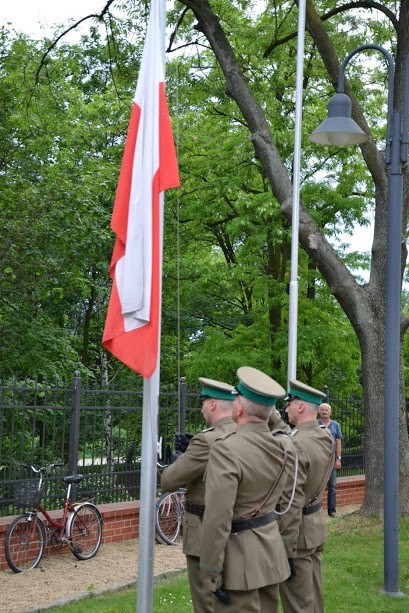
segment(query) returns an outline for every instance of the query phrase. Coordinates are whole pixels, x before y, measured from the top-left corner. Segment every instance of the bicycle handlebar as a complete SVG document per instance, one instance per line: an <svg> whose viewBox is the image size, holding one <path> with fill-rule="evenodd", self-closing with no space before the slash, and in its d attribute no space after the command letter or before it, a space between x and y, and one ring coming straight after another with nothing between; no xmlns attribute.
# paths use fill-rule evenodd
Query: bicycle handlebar
<svg viewBox="0 0 409 613"><path fill-rule="evenodd" d="M53 463L46 466L39 467L38 470L35 466L23 463L20 463L22 467L26 468L30 468L33 472L37 473L46 474L52 469L58 467L63 467L66 465L63 463Z"/></svg>

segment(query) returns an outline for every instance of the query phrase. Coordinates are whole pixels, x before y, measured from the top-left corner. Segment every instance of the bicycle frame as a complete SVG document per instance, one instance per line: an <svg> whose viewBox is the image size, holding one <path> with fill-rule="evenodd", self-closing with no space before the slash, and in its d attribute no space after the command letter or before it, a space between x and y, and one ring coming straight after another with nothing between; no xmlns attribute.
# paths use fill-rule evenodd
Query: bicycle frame
<svg viewBox="0 0 409 613"><path fill-rule="evenodd" d="M67 542L68 540L66 536L68 523L70 514L74 512L76 508L70 499L72 483L67 484L67 489L63 511L63 515L61 521L53 519L44 506L39 503L33 513L36 514L39 512L44 516L48 523L47 529L61 530L61 542ZM40 473L40 477L38 489L41 489L43 478L43 473ZM81 518L78 519L82 522Z"/></svg>
<svg viewBox="0 0 409 613"><path fill-rule="evenodd" d="M69 513L74 512L75 508L71 502L70 499L71 484L69 483L66 497L65 502L63 509L63 513L62 520L60 521L53 519L44 507L40 504L38 505L37 510L40 511L50 525L55 529L62 529L65 534L67 523Z"/></svg>

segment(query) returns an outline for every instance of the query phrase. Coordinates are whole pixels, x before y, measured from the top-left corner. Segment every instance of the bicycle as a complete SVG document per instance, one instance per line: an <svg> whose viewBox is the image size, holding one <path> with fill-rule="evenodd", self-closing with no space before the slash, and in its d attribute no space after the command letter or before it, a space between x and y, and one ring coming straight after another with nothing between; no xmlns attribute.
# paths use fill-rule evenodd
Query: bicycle
<svg viewBox="0 0 409 613"><path fill-rule="evenodd" d="M185 508L186 488L180 488L173 492L163 492L159 497L156 503L155 525L156 533L156 540L161 543L163 542L169 545L180 545L182 538L182 525L184 516ZM157 462L159 477L163 470L168 465Z"/></svg>
<svg viewBox="0 0 409 613"><path fill-rule="evenodd" d="M186 488L180 488L173 492L166 492L161 495L157 501L156 506L155 528L157 533L162 541L169 545L177 545L181 544L182 530L182 525L184 516L185 508Z"/></svg>
<svg viewBox="0 0 409 613"><path fill-rule="evenodd" d="M67 486L63 515L60 521L53 519L41 504L41 500L44 492L42 486L44 477L54 468L65 466L62 464L52 464L47 467L37 468L30 466L33 472L39 475L38 483L27 482L15 486L15 500L18 506L25 507L31 507L31 510L16 516L8 528L5 539L5 554L8 565L16 573L36 568L41 561L47 541L47 530L50 534L50 542L56 549L68 544L74 556L79 560L87 560L95 556L101 546L103 517L101 513L91 501L74 502L70 500L72 485L80 483L84 478L82 474L65 476L63 480ZM38 511L42 513L48 522L47 528L38 515Z"/></svg>

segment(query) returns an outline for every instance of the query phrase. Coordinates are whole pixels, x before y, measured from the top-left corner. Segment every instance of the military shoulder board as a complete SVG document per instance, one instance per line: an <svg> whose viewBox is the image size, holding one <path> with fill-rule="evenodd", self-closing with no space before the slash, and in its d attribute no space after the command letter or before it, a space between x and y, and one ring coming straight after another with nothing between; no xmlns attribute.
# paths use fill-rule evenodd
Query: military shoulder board
<svg viewBox="0 0 409 613"><path fill-rule="evenodd" d="M235 434L235 430L233 430L233 431L225 433L222 433L218 436L217 436L215 440L223 440L229 437L234 434Z"/></svg>

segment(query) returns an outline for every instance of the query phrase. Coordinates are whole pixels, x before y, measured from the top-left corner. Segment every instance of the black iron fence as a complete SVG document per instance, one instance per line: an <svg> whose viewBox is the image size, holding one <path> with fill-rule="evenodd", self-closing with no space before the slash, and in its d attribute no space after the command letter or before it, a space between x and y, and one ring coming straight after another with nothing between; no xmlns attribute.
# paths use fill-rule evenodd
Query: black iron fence
<svg viewBox="0 0 409 613"><path fill-rule="evenodd" d="M46 480L45 506L49 509L62 507L65 489L61 476L82 472L85 478L78 487L77 498L92 497L96 503L125 501L139 498L143 390L142 379L138 381L133 389L116 388L114 384L104 388L93 385L76 375L68 385L54 385L33 380L23 382L1 382L0 392L0 516L14 514L17 510L14 501L14 485L24 480L31 480L34 476L28 465L43 466L53 463L64 463L65 469L56 469ZM195 432L204 427L198 388L188 387L183 377L174 388L161 389L159 402L158 431L161 440L162 462L167 462L171 451L174 432L180 430ZM343 468L340 475L362 474L364 470L363 455L363 418L362 398L331 398L332 417L340 423L343 434Z"/></svg>

